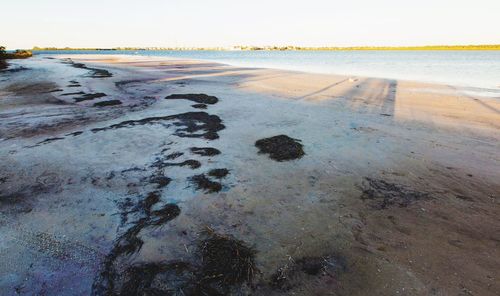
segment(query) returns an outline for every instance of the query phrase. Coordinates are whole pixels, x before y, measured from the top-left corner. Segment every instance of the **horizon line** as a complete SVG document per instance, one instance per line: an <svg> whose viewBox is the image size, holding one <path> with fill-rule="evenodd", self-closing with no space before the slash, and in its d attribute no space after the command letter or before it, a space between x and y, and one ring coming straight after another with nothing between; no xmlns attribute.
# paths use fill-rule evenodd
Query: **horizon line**
<svg viewBox="0 0 500 296"><path fill-rule="evenodd" d="M51 50L405 50L403 49L412 50L425 49L429 50L450 49L481 49L492 50L490 49L500 50L500 44L464 44L462 45L427 45L405 46L302 46L288 45L284 46L272 45L259 46L253 45L214 46L177 46L173 47L169 46L143 46L137 47L131 46L109 47L45 47L33 46L30 50L36 51Z"/></svg>

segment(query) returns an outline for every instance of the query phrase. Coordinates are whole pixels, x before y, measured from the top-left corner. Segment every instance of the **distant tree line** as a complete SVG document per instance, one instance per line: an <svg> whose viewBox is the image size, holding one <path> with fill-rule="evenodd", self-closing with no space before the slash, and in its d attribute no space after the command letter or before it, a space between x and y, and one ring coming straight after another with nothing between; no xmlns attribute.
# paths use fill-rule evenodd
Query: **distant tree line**
<svg viewBox="0 0 500 296"><path fill-rule="evenodd" d="M148 50L152 51L161 50L213 50L222 50L220 51L229 50L257 51L261 50L274 51L317 51L321 50L326 51L335 51L366 50L368 51L373 50L500 50L500 44L492 45L443 45L421 46L374 46L342 47L313 47L287 46L244 46L220 47L126 47L104 48L74 48L66 47L62 48L52 47L33 47L33 51L39 51L43 50L58 51L85 50L120 50L137 51Z"/></svg>

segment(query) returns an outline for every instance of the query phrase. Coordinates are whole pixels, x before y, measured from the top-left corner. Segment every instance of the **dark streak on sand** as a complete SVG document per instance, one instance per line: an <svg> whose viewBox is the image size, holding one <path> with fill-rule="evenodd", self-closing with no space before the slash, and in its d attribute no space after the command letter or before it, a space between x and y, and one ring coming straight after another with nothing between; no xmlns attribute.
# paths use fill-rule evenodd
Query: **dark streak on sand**
<svg viewBox="0 0 500 296"><path fill-rule="evenodd" d="M94 107L100 107L113 106L120 105L123 103L119 100L107 100L109 101L104 101L98 102L93 104Z"/></svg>
<svg viewBox="0 0 500 296"><path fill-rule="evenodd" d="M156 124L160 124L165 125L164 121L178 121L173 123L177 128L174 134L179 137L200 138L204 138L209 140L213 140L219 138L217 132L225 128L220 118L215 115L210 115L205 112L189 112L185 113L167 116L145 118L138 120L130 120L102 128L91 129L94 133L107 130L131 127L139 125ZM171 125L168 123L167 127Z"/></svg>
<svg viewBox="0 0 500 296"><path fill-rule="evenodd" d="M107 95L104 93L91 93L89 94L84 94L79 97L76 97L74 98L75 102L80 102L90 100L94 100L92 99L104 97Z"/></svg>
<svg viewBox="0 0 500 296"><path fill-rule="evenodd" d="M165 99L169 100L176 99L182 99L189 100L195 102L199 104L215 104L218 102L218 98L214 96L210 96L205 94L173 94L171 95L166 97Z"/></svg>
<svg viewBox="0 0 500 296"><path fill-rule="evenodd" d="M256 141L255 146L260 149L259 153L269 154L270 158L280 162L285 161L301 158L305 154L303 150L303 146L299 140L291 138L285 135L279 135L272 137L263 139Z"/></svg>
<svg viewBox="0 0 500 296"><path fill-rule="evenodd" d="M64 91L61 89L55 89L53 90L52 90L44 92L42 93L51 93Z"/></svg>

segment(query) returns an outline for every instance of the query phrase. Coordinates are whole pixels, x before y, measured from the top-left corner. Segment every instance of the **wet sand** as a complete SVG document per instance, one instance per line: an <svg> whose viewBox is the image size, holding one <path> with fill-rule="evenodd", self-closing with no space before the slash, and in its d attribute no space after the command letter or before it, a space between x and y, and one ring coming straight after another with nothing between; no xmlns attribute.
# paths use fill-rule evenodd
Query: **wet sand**
<svg viewBox="0 0 500 296"><path fill-rule="evenodd" d="M234 67L208 62L125 56L39 56L14 63L0 75L0 295L444 295L496 295L500 289L500 102L498 98L477 96L468 88L372 78L313 74L278 70Z"/></svg>

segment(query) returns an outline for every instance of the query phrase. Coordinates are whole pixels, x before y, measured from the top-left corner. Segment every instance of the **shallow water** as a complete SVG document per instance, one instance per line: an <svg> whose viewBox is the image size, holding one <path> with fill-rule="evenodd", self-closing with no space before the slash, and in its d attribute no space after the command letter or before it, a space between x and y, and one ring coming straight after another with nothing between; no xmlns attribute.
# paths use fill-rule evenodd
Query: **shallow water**
<svg viewBox="0 0 500 296"><path fill-rule="evenodd" d="M319 73L353 75L442 83L460 86L486 88L496 96L500 96L500 51L116 51L40 51L36 53L53 54L69 53L80 54L118 54L156 56L165 56L173 58L181 58L214 61L232 65L284 69Z"/></svg>

